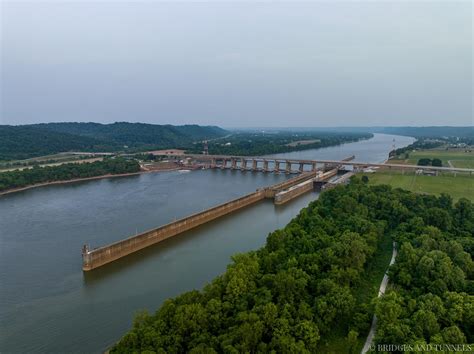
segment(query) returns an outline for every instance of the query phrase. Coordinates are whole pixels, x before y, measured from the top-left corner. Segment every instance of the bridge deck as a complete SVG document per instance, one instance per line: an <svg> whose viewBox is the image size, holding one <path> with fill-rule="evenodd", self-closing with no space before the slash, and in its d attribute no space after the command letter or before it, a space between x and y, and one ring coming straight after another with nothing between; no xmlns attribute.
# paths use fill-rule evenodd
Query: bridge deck
<svg viewBox="0 0 474 354"><path fill-rule="evenodd" d="M341 160L322 160L318 159L314 160L300 159L292 159L273 157L251 156L216 155L187 154L183 156L203 160L220 160L224 159L231 160L233 159L239 161L243 159L246 160L255 160L261 162L267 161L268 162L274 162L285 163L313 165L314 163L319 164L332 164L348 166L373 167L383 167L405 169L419 169L437 171L460 172L474 173L474 169L465 168L447 167L424 166L401 164L380 163L360 162Z"/></svg>

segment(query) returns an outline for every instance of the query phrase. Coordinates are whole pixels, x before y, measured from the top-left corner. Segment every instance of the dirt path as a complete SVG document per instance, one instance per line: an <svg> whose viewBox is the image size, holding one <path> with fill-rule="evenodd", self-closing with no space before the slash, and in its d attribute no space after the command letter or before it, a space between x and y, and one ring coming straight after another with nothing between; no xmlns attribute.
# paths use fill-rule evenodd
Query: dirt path
<svg viewBox="0 0 474 354"><path fill-rule="evenodd" d="M360 354L366 354L369 350L373 351L372 345L375 334L377 323L377 319L374 313L372 324L370 330L363 348ZM384 295L389 280L387 272L389 267L394 264L396 259L397 253L396 243L393 241L393 246L392 257L386 272L382 280L379 290L378 297L380 297Z"/></svg>

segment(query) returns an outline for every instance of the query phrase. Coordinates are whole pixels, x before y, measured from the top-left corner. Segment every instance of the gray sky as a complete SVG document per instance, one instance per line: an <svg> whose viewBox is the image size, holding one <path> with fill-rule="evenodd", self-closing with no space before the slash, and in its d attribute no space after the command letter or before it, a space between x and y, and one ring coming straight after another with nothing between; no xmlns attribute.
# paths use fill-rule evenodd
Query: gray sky
<svg viewBox="0 0 474 354"><path fill-rule="evenodd" d="M252 2L185 2L173 3L146 1L135 2L89 1L78 3L68 1L36 2L3 1L1 5L1 125L56 121L136 121L160 124L213 124L227 127L250 126L347 126L370 125L473 125L472 98L472 2L414 2L410 1L382 2Z"/></svg>

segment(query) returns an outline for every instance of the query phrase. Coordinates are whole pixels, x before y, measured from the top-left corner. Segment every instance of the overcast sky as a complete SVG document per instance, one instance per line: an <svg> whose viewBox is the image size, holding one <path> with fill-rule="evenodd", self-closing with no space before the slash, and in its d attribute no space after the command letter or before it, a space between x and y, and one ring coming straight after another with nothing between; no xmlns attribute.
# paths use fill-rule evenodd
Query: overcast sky
<svg viewBox="0 0 474 354"><path fill-rule="evenodd" d="M226 127L275 126L444 125L473 125L472 98L472 5L470 1L456 2L371 1L292 3L288 2L176 3L145 1L88 1L77 3L67 1L37 2L2 1L1 7L1 125L57 121L94 121L98 122L135 121L162 124L212 124Z"/></svg>

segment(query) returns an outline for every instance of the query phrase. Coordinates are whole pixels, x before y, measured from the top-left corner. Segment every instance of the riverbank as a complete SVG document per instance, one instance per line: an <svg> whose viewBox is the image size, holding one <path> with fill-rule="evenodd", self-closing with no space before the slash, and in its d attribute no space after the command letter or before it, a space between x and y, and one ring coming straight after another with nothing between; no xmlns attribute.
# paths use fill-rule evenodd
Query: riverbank
<svg viewBox="0 0 474 354"><path fill-rule="evenodd" d="M182 168L169 168L171 169L149 170L142 170L138 172L119 174L110 174L98 176L84 178L80 178L69 180L62 180L36 184L24 187L11 189L0 192L0 197L4 195L15 193L35 188L43 187L53 185L59 185L75 183L96 180L110 178L126 177L130 176L143 174L148 173L164 172L180 170Z"/></svg>

